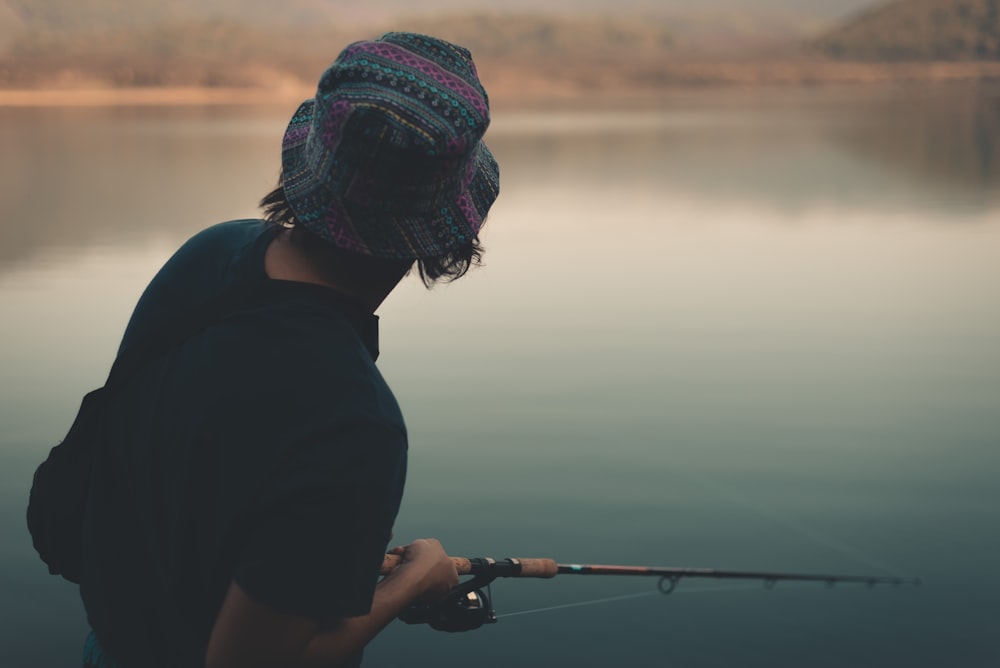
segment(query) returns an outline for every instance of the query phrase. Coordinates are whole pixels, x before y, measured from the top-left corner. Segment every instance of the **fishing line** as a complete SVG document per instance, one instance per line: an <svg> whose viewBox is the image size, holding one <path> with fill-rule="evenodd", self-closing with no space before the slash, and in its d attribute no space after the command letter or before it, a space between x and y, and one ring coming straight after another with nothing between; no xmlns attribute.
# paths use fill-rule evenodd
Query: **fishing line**
<svg viewBox="0 0 1000 668"><path fill-rule="evenodd" d="M539 608L498 615L498 618L502 618L581 607L604 603L641 598L654 595L663 596L661 592L656 590L615 596ZM725 592L755 590L761 589L760 585L748 584L736 585L710 587L701 587L678 589L669 594L674 595L682 593L694 593Z"/></svg>
<svg viewBox="0 0 1000 668"><path fill-rule="evenodd" d="M505 618L522 615L586 606L609 602L633 599L654 595L661 595L658 591L653 590L643 592L616 596L546 607L515 612L498 615L498 618Z"/></svg>

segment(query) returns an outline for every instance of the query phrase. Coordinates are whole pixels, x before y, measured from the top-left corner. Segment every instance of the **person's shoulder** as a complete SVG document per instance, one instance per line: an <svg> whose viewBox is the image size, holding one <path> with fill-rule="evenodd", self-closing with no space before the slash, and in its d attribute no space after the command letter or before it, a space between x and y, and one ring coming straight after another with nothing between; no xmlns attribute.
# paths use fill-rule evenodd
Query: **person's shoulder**
<svg viewBox="0 0 1000 668"><path fill-rule="evenodd" d="M153 284L164 283L179 283L186 289L195 289L199 292L211 292L239 279L242 274L255 275L263 271L260 247L265 246L273 231L273 227L261 220L241 219L219 223L206 228L189 238L168 260L154 279Z"/></svg>
<svg viewBox="0 0 1000 668"><path fill-rule="evenodd" d="M224 291L229 287L240 283L259 279L264 275L263 252L275 228L262 220L238 219L213 225L190 237L163 265L143 292L130 321L122 345L122 349L139 332L154 331L165 323L180 316L194 305Z"/></svg>
<svg viewBox="0 0 1000 668"><path fill-rule="evenodd" d="M269 231L269 225L264 221L257 219L237 219L218 223L210 226L193 235L181 246L181 251L191 251L196 249L215 248L222 246L241 246L248 242L252 242Z"/></svg>

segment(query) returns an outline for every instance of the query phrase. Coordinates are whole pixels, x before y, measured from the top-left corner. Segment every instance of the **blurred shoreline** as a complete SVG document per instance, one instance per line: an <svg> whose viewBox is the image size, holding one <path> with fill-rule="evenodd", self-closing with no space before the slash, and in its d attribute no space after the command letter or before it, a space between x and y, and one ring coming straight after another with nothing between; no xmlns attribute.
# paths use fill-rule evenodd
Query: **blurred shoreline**
<svg viewBox="0 0 1000 668"><path fill-rule="evenodd" d="M627 68L613 62L566 66L550 60L547 67L526 66L487 60L480 65L480 73L495 108L515 108L571 105L575 107L646 106L676 91L715 88L752 88L896 85L932 85L958 83L1000 83L1000 61L959 61L891 63L853 62L822 60L778 60L756 59L743 61L679 60L672 62L631 62ZM288 78L276 83L272 77L261 77L269 84L258 86L115 86L94 82L64 82L46 87L0 88L0 107L246 105L292 104L313 96L315 84Z"/></svg>

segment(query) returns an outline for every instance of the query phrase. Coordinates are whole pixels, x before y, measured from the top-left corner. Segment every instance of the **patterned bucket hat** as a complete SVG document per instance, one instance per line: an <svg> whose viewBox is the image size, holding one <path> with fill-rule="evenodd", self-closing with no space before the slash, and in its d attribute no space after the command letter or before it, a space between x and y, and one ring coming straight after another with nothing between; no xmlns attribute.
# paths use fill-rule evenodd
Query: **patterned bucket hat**
<svg viewBox="0 0 1000 668"><path fill-rule="evenodd" d="M282 149L283 184L288 202L298 224L344 250L382 258L420 258L441 256L475 239L499 190L499 168L493 156L481 140L490 122L489 103L468 50L436 38L408 33L389 33L376 40L350 44L322 76L315 98L304 102L292 118L284 137Z"/></svg>

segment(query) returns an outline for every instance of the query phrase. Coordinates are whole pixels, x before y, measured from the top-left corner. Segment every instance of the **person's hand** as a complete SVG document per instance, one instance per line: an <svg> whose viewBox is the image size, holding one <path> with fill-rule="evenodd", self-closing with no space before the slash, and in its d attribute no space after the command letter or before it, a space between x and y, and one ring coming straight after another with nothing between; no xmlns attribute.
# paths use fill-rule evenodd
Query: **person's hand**
<svg viewBox="0 0 1000 668"><path fill-rule="evenodd" d="M453 562L437 539L418 539L406 546L393 548L389 553L401 556L403 561L387 578L405 578L415 584L417 594L412 603L430 604L440 600L459 583L459 578Z"/></svg>

